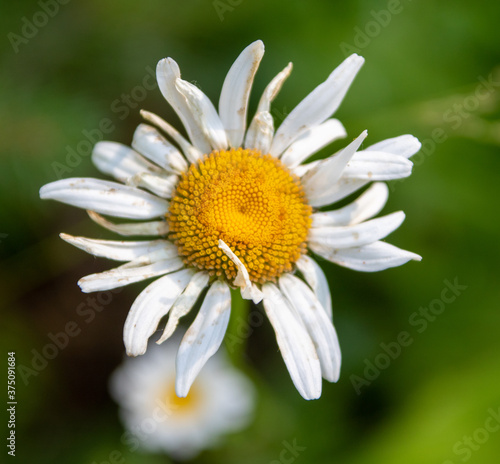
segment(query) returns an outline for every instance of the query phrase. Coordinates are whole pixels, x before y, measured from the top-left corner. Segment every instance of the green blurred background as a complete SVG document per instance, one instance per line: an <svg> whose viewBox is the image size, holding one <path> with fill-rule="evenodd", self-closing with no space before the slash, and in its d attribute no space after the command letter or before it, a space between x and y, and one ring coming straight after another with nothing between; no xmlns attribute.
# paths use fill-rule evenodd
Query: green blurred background
<svg viewBox="0 0 500 464"><path fill-rule="evenodd" d="M413 176L390 184L391 196L384 213L404 209L408 219L388 241L422 255L424 261L374 274L359 273L322 262L331 285L335 321L343 353L342 375L338 384L324 384L321 400L306 403L296 392L285 369L268 322L254 329L247 343L244 365L258 386L259 400L255 421L246 431L229 437L221 448L201 453L198 463L265 463L279 460L285 441L303 446L295 462L356 464L500 462L500 431L484 432L484 426L500 421L500 349L498 197L500 126L500 62L498 26L500 3L460 0L438 2L405 0L333 2L325 0L300 1L233 0L176 2L172 0L70 1L43 12L42 2L22 0L2 4L0 139L0 246L1 344L6 372L7 351L16 351L17 363L35 369L17 377L17 462L92 464L109 461L112 450L119 449L127 463L168 463L166 456L131 453L119 442L122 431L115 405L107 394L107 378L123 357L122 328L129 306L145 283L124 288L90 320L82 318L76 309L89 298L75 284L81 276L109 268L111 264L70 247L58 238L59 231L91 237L109 237L79 209L38 199L39 187L60 177L100 176L87 155L68 164L68 152L86 140L85 131L94 135L104 117L112 121L105 138L129 144L142 107L179 124L157 89L136 90L148 75L162 57L171 56L180 64L184 78L196 83L216 102L226 72L240 51L254 39L263 39L267 51L256 78L251 110L268 81L291 60L295 68L274 105L277 123L349 53L356 51L367 59L338 113L351 138L368 128L370 143L409 132L424 142L424 149L416 156ZM73 320L80 330L52 360L32 365L32 357L50 342L49 334L62 333ZM385 365L383 344L392 347L404 331L413 341ZM447 281L461 285L452 302L440 303ZM421 323L428 308L442 312ZM384 367L374 373L370 363Z"/></svg>

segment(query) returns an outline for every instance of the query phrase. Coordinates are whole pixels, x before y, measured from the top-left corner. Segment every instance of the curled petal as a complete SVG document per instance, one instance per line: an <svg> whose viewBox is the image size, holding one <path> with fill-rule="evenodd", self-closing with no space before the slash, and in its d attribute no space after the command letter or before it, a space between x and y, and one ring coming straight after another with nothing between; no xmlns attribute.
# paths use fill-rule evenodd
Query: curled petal
<svg viewBox="0 0 500 464"><path fill-rule="evenodd" d="M219 247L231 260L236 265L238 272L233 284L241 289L241 294L244 299L251 299L256 305L261 301L263 297L262 293L250 280L248 272L244 265L223 240L219 239Z"/></svg>

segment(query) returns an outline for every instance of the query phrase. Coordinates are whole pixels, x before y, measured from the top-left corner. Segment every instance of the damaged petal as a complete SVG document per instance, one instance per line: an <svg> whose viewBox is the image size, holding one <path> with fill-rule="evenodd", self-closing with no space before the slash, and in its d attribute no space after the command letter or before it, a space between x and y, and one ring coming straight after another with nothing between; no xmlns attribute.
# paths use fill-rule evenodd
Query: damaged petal
<svg viewBox="0 0 500 464"><path fill-rule="evenodd" d="M241 289L241 294L244 299L251 299L257 305L263 298L262 292L250 281L248 272L245 266L227 245L223 240L219 239L219 247L238 268L238 272L233 284Z"/></svg>

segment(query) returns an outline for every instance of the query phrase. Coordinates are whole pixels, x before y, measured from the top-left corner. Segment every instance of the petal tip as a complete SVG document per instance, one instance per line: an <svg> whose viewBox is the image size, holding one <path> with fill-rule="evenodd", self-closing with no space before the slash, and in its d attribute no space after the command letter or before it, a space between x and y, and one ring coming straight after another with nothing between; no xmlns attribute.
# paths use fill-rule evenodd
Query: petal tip
<svg viewBox="0 0 500 464"><path fill-rule="evenodd" d="M358 53L352 53L354 54L350 55L348 59L349 59L356 62L361 66L365 62L365 58L364 57L357 54Z"/></svg>
<svg viewBox="0 0 500 464"><path fill-rule="evenodd" d="M129 357L136 357L145 353L145 351L140 353L137 353L131 350L126 349L128 350L126 350L126 355Z"/></svg>
<svg viewBox="0 0 500 464"><path fill-rule="evenodd" d="M398 222L402 223L405 219L406 217L406 213L405 215L404 211L400 210L393 213L394 217L398 220Z"/></svg>
<svg viewBox="0 0 500 464"><path fill-rule="evenodd" d="M415 154L421 149L422 145L422 144L418 138L410 134L411 140L410 146L412 147L408 150L410 154L411 153L409 156L413 156Z"/></svg>
<svg viewBox="0 0 500 464"><path fill-rule="evenodd" d="M263 54L265 50L265 46L263 41L261 39L257 39L259 40L254 41L250 46L260 53L258 54Z"/></svg>
<svg viewBox="0 0 500 464"><path fill-rule="evenodd" d="M43 186L42 186L39 191L39 195L41 199L50 199L48 192L48 186L51 184L47 184Z"/></svg>
<svg viewBox="0 0 500 464"><path fill-rule="evenodd" d="M175 387L175 391L176 395L180 398L184 398L188 395L190 387L186 384L185 379L177 374L176 378Z"/></svg>
<svg viewBox="0 0 500 464"><path fill-rule="evenodd" d="M319 391L305 392L299 392L304 399L309 401L312 400L316 400L320 398L321 396L321 389L320 387Z"/></svg>
<svg viewBox="0 0 500 464"><path fill-rule="evenodd" d="M59 236L61 239L67 242L70 242L76 238L76 237L73 236L65 233L60 233Z"/></svg>
<svg viewBox="0 0 500 464"><path fill-rule="evenodd" d="M84 279L86 278L81 278L77 283L83 293L90 293L94 291L88 286L88 284L87 280Z"/></svg>

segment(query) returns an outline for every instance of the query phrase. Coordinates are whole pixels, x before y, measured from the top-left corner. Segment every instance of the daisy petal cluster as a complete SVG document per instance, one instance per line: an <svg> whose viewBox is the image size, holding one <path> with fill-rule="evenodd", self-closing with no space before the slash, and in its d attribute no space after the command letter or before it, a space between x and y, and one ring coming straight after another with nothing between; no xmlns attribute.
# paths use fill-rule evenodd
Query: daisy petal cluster
<svg viewBox="0 0 500 464"><path fill-rule="evenodd" d="M176 345L174 339L160 347L151 346L146 355L139 358L128 358L115 370L110 380L110 392L120 407L120 415L127 432L126 441L132 451L139 449L154 452L163 452L178 460L191 459L203 450L216 446L224 435L239 431L250 422L255 404L255 393L251 382L231 365L220 352L212 358L198 377L189 395L185 398L179 398L175 393L175 357Z"/></svg>
<svg viewBox="0 0 500 464"><path fill-rule="evenodd" d="M244 50L231 67L223 83L218 110L198 87L182 79L178 64L169 57L158 62L157 79L162 94L183 123L187 138L157 115L141 110L145 122L136 129L131 147L112 142L98 142L91 157L96 166L119 182L86 178L63 179L43 186L40 193L42 199L54 199L86 210L96 223L122 236L158 238L133 241L98 240L61 234L63 239L88 253L124 263L106 272L85 276L78 282L84 292L106 290L157 277L135 300L125 323L124 340L128 355L142 355L163 317L169 316L158 344L171 337L180 319L202 298L201 308L181 341L177 355L176 392L181 397L186 396L198 373L223 342L231 309L230 288L240 288L242 297L263 304L294 385L306 400L320 397L322 378L335 382L339 376L342 355L333 323L331 299L326 277L310 253L353 270L373 272L404 264L410 260L421 260L420 256L382 241L403 223L403 211L376 218L388 199L388 189L384 181L410 176L413 163L408 159L420 149L420 142L410 134L388 139L362 149L366 130L328 159L306 162L314 153L348 134L339 120L332 118L365 60L353 53L293 109L276 130L269 107L292 70L291 62L265 87L252 120L247 121L249 96L255 75L265 50L262 41L255 41ZM320 211L369 185L351 204L329 211ZM104 215L132 220L117 223Z"/></svg>

